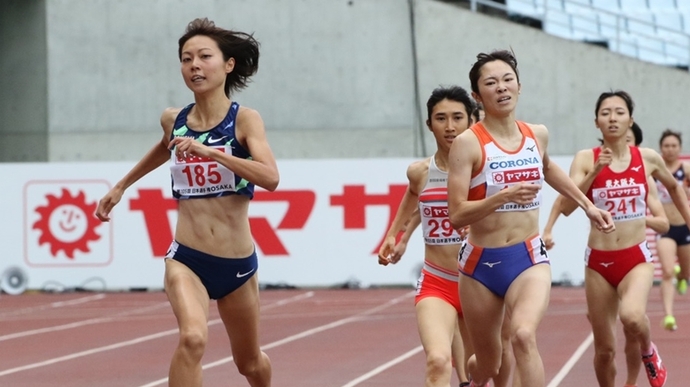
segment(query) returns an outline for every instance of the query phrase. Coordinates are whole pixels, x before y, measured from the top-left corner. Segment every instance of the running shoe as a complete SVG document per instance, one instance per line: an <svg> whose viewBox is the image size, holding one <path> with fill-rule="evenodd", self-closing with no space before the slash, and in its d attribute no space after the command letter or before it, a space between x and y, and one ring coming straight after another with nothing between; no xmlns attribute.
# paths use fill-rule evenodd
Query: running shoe
<svg viewBox="0 0 690 387"><path fill-rule="evenodd" d="M651 387L662 387L665 385L667 377L667 371L665 366L663 365L662 360L658 353L658 349L654 343L652 343L652 354L647 356L642 356L642 361Z"/></svg>
<svg viewBox="0 0 690 387"><path fill-rule="evenodd" d="M662 323L664 329L671 331L673 331L677 330L677 328L676 319L671 315L666 315Z"/></svg>
<svg viewBox="0 0 690 387"><path fill-rule="evenodd" d="M469 386L470 387L490 387L490 383L488 382L483 386L478 386L472 381L470 381Z"/></svg>
<svg viewBox="0 0 690 387"><path fill-rule="evenodd" d="M461 382L459 385L459 387L468 387L470 386L470 382Z"/></svg>
<svg viewBox="0 0 690 387"><path fill-rule="evenodd" d="M679 295L684 295L687 293L688 287L688 280L686 279L681 279L677 281L677 291Z"/></svg>

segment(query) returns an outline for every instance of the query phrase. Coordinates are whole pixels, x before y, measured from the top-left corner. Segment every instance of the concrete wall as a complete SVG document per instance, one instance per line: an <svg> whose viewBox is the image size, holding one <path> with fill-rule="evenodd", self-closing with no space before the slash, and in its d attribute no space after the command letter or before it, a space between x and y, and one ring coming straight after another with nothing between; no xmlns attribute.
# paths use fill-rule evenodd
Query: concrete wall
<svg viewBox="0 0 690 387"><path fill-rule="evenodd" d="M0 57L0 117L3 121L0 160L20 161L137 160L161 135L158 121L161 111L168 106L183 106L193 99L178 73L177 40L194 17L207 16L223 27L253 32L262 45L260 69L248 89L233 97L241 103L260 110L266 124L268 136L277 158L406 157L432 153L434 147L433 138L417 125L416 112L426 115L424 104L434 86L455 83L469 88L467 74L478 52L510 47L517 53L523 89L517 118L547 125L552 132L551 154L569 154L595 143L598 133L593 124L595 99L602 91L621 88L631 92L638 105L634 115L646 133L646 145L654 147L665 126L686 131L683 112L690 98L690 75L684 71L660 67L618 55L598 47L552 37L534 29L468 11L446 3L429 0L414 0L419 87L419 104L415 102L414 66L408 1L404 0L117 0L5 0L0 3L0 44L11 54ZM427 145L423 152L420 146L421 138Z"/></svg>
<svg viewBox="0 0 690 387"><path fill-rule="evenodd" d="M48 119L46 30L45 25L45 0L1 0L0 6L0 70L0 161L44 161L48 159Z"/></svg>
<svg viewBox="0 0 690 387"><path fill-rule="evenodd" d="M274 151L278 157L351 157L412 154L413 91L408 6L399 0L324 1L320 0L250 0L149 1L127 0L50 0L47 9L50 66L50 160L136 159L160 138L159 115L167 106L184 106L193 98L180 76L176 42L192 18L207 16L219 26L253 33L261 45L260 69L247 90L235 96L240 103L257 109L263 116Z"/></svg>

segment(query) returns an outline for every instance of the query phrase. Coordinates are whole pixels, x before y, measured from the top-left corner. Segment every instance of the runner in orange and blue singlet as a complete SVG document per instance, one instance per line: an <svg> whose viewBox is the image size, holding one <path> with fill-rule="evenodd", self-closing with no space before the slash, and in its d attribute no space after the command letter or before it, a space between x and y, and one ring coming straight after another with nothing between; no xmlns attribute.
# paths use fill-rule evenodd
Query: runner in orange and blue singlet
<svg viewBox="0 0 690 387"><path fill-rule="evenodd" d="M475 353L468 359L468 373L473 377L470 386L486 386L499 375L505 344L512 346L516 361L515 379L520 386L542 386L546 384L543 364L537 348L536 331L548 304L551 276L545 249L538 235L542 183L546 182L564 195L576 201L601 231L609 232L614 229L609 214L596 208L558 166L549 159L547 149L549 136L546 126L522 123L516 120L515 113L521 88L515 55L506 50L480 53L469 74L473 95L484 108L485 116L483 120L457 137L449 151L448 200L449 218L453 228L470 227L470 232L459 258L459 267L461 271L459 290L463 300L463 313ZM509 345L503 340L502 329L510 337ZM504 328L504 316L509 318Z"/></svg>

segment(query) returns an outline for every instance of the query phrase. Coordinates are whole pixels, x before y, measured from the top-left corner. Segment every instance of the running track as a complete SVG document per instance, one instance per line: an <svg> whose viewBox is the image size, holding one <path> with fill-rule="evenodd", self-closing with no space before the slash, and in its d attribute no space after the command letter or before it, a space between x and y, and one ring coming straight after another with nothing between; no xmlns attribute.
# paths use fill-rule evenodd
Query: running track
<svg viewBox="0 0 690 387"><path fill-rule="evenodd" d="M146 387L165 386L169 360L177 341L176 323L163 292L146 293L93 293L0 295L0 386ZM262 343L273 363L273 385L279 387L423 386L424 359L417 334L411 289L347 290L323 290L268 290L262 292ZM585 312L584 289L554 287L548 312L540 327L538 339L545 366L548 387L596 386L591 361L593 354ZM648 309L653 328L653 336L669 369L670 377L667 387L690 386L690 368L686 352L690 345L690 296L676 297L676 315L680 329L675 332L665 332L660 328L661 310L659 290L654 287ZM204 360L204 386L247 386L246 382L237 372L230 356L227 339L212 304L209 342ZM619 328L618 384L623 385L622 332ZM637 383L640 387L649 385L642 373Z"/></svg>

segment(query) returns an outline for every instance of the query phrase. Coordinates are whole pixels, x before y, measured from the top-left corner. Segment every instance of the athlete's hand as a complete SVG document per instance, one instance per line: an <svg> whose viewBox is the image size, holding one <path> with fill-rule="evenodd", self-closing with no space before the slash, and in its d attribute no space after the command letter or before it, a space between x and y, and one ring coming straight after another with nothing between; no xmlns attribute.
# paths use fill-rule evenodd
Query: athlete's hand
<svg viewBox="0 0 690 387"><path fill-rule="evenodd" d="M392 261L391 255L395 248L395 237L391 236L390 237L386 237L379 250L378 259L378 263L385 266L393 262Z"/></svg>
<svg viewBox="0 0 690 387"><path fill-rule="evenodd" d="M610 233L615 231L615 225L611 216L609 212L598 208L591 204L585 211L587 216L594 224L597 229L602 232L606 233Z"/></svg>
<svg viewBox="0 0 690 387"><path fill-rule="evenodd" d="M469 224L468 226L465 226L460 229L457 230L458 234L459 233L461 240L465 240L469 234L470 228Z"/></svg>
<svg viewBox="0 0 690 387"><path fill-rule="evenodd" d="M210 157L214 150L193 138L180 136L173 138L168 145L168 149L173 150L178 158L185 158L189 156Z"/></svg>
<svg viewBox="0 0 690 387"><path fill-rule="evenodd" d="M612 161L613 156L613 152L610 148L604 147L598 157L594 167L595 171L598 173L602 171L604 167L610 165Z"/></svg>
<svg viewBox="0 0 690 387"><path fill-rule="evenodd" d="M545 246L546 250L551 250L555 244L553 240L552 232L550 231L544 230L544 231L541 236Z"/></svg>
<svg viewBox="0 0 690 387"><path fill-rule="evenodd" d="M506 196L508 202L513 202L522 205L527 205L531 203L536 197L538 193L542 186L538 184L524 183L520 183L514 185L507 188L502 191Z"/></svg>
<svg viewBox="0 0 690 387"><path fill-rule="evenodd" d="M124 191L116 187L112 188L99 202L95 215L102 221L107 223L110 219L109 214L112 209L121 199L123 192Z"/></svg>
<svg viewBox="0 0 690 387"><path fill-rule="evenodd" d="M391 254L390 255L390 263L395 264L400 261L406 250L407 244L407 242L401 239L395 246Z"/></svg>

